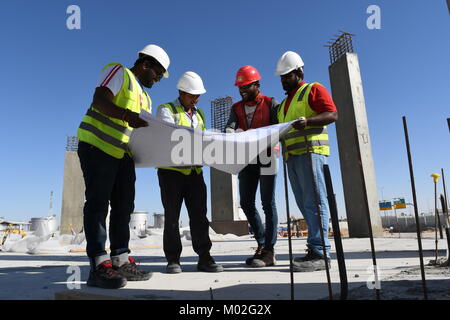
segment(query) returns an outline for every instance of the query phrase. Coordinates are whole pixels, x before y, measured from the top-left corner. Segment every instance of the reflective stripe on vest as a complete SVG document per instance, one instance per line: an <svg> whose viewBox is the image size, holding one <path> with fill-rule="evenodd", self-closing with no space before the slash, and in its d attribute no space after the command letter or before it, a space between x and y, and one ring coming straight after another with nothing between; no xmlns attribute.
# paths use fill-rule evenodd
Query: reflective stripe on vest
<svg viewBox="0 0 450 320"><path fill-rule="evenodd" d="M128 148L129 139L133 129L126 122L119 119L107 116L102 113L92 105L83 118L78 130L78 139L94 146L106 153L116 158L121 159L126 152L132 155ZM112 101L116 105L124 109L128 109L139 114L142 108L151 113L151 100L147 93L143 90L141 94L147 96L144 100L138 91L140 86L132 72L128 69L123 67L124 74L122 87ZM112 65L121 65L116 63L106 65L104 69Z"/></svg>
<svg viewBox="0 0 450 320"><path fill-rule="evenodd" d="M329 156L329 143L328 132L326 126L307 126L302 130L292 129L282 138L283 152L286 160L289 155L298 155L310 152ZM295 94L289 107L286 113L284 111L286 99L282 102L278 111L278 119L280 123L289 122L297 119L301 117L309 118L318 114L309 106L309 94L313 84L306 84L306 83L301 86Z"/></svg>
<svg viewBox="0 0 450 320"><path fill-rule="evenodd" d="M186 114L182 106L176 106L173 102L162 105L170 108L174 119L174 124L183 126L191 127L191 123ZM165 169L177 171L185 175L190 175L194 169L196 173L199 174L202 172L202 166L179 166L175 167L159 167L159 169ZM204 115L201 109L197 108L197 126L195 129L205 130L205 120Z"/></svg>

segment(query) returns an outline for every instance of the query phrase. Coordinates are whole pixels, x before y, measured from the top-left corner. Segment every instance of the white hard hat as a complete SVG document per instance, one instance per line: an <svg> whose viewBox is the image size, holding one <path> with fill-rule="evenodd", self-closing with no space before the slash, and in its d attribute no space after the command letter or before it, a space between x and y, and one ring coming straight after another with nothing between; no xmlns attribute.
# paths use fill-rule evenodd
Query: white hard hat
<svg viewBox="0 0 450 320"><path fill-rule="evenodd" d="M180 78L178 82L176 87L181 91L196 95L205 93L206 91L204 87L203 82L200 76L194 72L190 71L186 71Z"/></svg>
<svg viewBox="0 0 450 320"><path fill-rule="evenodd" d="M138 52L138 58L140 54L148 55L156 59L162 66L166 71L164 74L164 77L167 78L169 77L168 69L170 62L169 56L167 54L162 48L156 45L152 44L145 46L142 50Z"/></svg>
<svg viewBox="0 0 450 320"><path fill-rule="evenodd" d="M304 63L301 57L296 53L292 51L286 51L281 57L278 61L276 68L275 75L284 75L290 72L299 68L303 68L304 64Z"/></svg>

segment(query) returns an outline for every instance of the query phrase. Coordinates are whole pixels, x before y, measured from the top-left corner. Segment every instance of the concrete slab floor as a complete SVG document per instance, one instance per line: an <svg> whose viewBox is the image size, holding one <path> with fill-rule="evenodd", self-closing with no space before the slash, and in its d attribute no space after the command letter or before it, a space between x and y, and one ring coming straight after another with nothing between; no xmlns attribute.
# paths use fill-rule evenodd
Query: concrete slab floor
<svg viewBox="0 0 450 320"><path fill-rule="evenodd" d="M276 247L277 266L258 269L247 267L244 262L247 257L253 254L255 247L255 240L214 241L211 253L216 260L224 266L224 273L205 273L196 271L197 257L191 246L184 246L181 262L183 273L172 275L164 273L166 262L161 248L147 249L135 249L131 254L140 264L142 268L153 272L152 278L144 282L128 282L126 287L116 290L87 287L86 282L89 270L87 257L82 253L71 253L56 255L33 255L18 253L0 252L0 300L55 300L55 293L61 293L58 299L69 299L71 294L73 299L89 299L89 294L104 298L149 300L290 300L290 283L288 241L284 238L278 240ZM421 283L416 239L411 236L398 238L375 238L376 257L381 279L381 297L387 299L422 299L420 288L414 291ZM372 278L372 259L369 238L355 239L343 238L350 299L375 299L375 290L369 290ZM295 291L295 299L302 300L328 299L328 291L325 271L310 273L294 273ZM427 283L438 291L429 298L438 299L450 299L448 292L439 287L449 288L449 268L442 268L437 272L433 268L427 267ZM338 298L340 290L339 274L334 245L332 240L332 263L330 272L333 292ZM431 237L423 238L424 259L426 264L435 257L435 240ZM303 255L306 248L306 238L294 238L292 242L294 256ZM446 240L439 240L439 256L446 256ZM393 295L389 293L393 288L406 289ZM404 294L409 288L413 295Z"/></svg>

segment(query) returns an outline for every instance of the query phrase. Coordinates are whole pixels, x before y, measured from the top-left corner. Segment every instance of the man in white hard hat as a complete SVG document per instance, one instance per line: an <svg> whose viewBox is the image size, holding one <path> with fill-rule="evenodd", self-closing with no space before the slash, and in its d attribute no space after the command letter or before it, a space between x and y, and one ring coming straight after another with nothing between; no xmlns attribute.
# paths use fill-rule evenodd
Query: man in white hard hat
<svg viewBox="0 0 450 320"><path fill-rule="evenodd" d="M209 253L212 245L209 236L209 222L207 218L207 192L201 167L197 166L181 166L177 167L164 167L158 168L158 176L165 218L164 223L163 248L168 263L166 269L167 273L173 274L182 272L180 261L182 246L179 229L179 219L181 207L184 200L188 213L193 249L199 256L197 267L198 271L213 272L223 272L223 267L215 262ZM189 127L196 129L205 130L206 121L202 110L196 107L200 96L206 92L202 80L198 74L188 71L181 76L177 84L179 92L179 97L173 101L159 106L157 114L163 120L177 125Z"/></svg>
<svg viewBox="0 0 450 320"><path fill-rule="evenodd" d="M129 228L130 216L134 209L135 187L135 168L131 152L128 147L129 138L133 129L148 126L147 122L139 118L139 113L143 109L151 113L151 99L143 87L150 88L163 77L168 77L169 58L166 52L158 46L151 44L138 52L138 58L133 67L129 69L118 63L111 63L105 66L96 87L92 102L78 129L78 153L85 182L84 228L87 244L87 252L91 268L87 285L111 289L123 287L129 281L148 280L152 274L138 268L133 258L129 257ZM110 215L109 236L111 252L109 256L105 250L106 234L106 220L109 204L111 208Z"/></svg>
<svg viewBox="0 0 450 320"><path fill-rule="evenodd" d="M308 226L307 253L304 257L294 259L294 272L308 272L326 269L325 261L330 264L329 254L330 248L330 243L328 239L329 211L323 169L323 165L330 153L326 125L335 122L338 118L336 106L327 90L320 83L308 83L304 82L304 62L296 52L288 51L282 55L277 64L275 74L280 76L282 86L287 95L280 105L278 112L278 123L288 122L298 119L294 124L292 129L283 138L283 151L288 169L290 183L298 206ZM318 206L322 220L323 234L325 240L325 251L323 247L317 213Z"/></svg>

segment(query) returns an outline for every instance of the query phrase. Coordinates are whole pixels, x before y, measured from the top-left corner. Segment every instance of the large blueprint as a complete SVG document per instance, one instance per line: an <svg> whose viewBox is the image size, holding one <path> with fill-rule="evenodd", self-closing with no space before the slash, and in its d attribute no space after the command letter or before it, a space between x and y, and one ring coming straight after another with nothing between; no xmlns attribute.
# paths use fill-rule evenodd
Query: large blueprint
<svg viewBox="0 0 450 320"><path fill-rule="evenodd" d="M140 117L144 119L149 123L148 127L141 128L133 130L129 143L137 168L149 167L206 165L235 175L250 163L255 163L258 157L262 163L268 162L273 158L275 153L268 154L266 150L271 149L278 143L280 138L291 129L292 122L274 125L238 133L224 133L212 131L204 131L165 122L149 113L142 111Z"/></svg>

